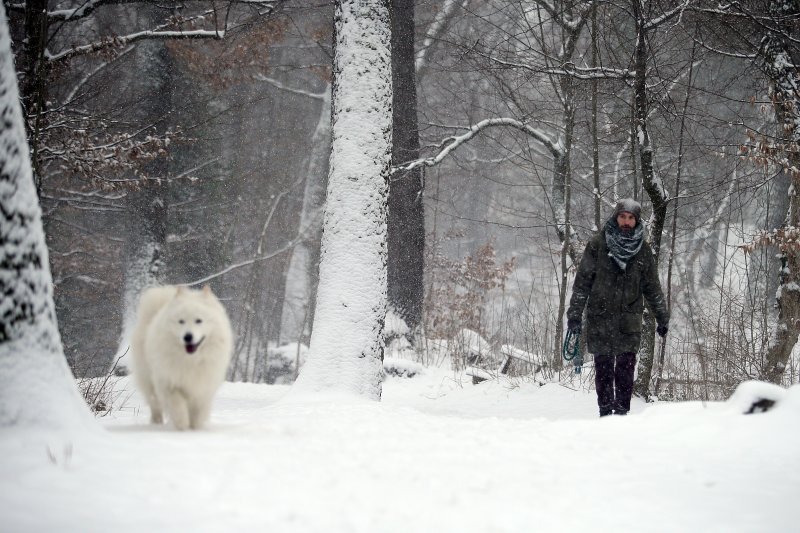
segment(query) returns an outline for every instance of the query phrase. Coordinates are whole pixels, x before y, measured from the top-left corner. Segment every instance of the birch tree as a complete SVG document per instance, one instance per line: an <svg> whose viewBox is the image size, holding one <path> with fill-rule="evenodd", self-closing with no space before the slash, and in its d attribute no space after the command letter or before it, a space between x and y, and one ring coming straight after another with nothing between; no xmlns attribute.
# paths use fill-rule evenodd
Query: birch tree
<svg viewBox="0 0 800 533"><path fill-rule="evenodd" d="M88 414L65 360L56 321L52 290L52 283L39 206L33 180L15 72L5 8L0 5L0 111L3 117L0 133L0 260L0 292L3 296L0 306L0 426L75 427L89 420Z"/></svg>
<svg viewBox="0 0 800 533"><path fill-rule="evenodd" d="M326 205L324 217L318 295L309 355L295 386L300 391L325 391L349 393L380 400L383 351L383 330L387 298L387 214L387 181L390 171L392 140L392 92L390 42L391 34L389 0L336 0L334 6L334 54L332 96L332 143Z"/></svg>

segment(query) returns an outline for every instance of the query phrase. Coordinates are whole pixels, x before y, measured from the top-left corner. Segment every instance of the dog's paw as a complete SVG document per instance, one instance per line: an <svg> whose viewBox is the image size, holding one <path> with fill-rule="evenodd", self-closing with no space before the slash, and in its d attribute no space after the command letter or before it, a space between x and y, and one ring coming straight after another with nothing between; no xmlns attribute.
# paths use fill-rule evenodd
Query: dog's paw
<svg viewBox="0 0 800 533"><path fill-rule="evenodd" d="M181 431L185 431L189 429L190 429L190 425L187 419L178 419L173 421L173 424L176 430Z"/></svg>

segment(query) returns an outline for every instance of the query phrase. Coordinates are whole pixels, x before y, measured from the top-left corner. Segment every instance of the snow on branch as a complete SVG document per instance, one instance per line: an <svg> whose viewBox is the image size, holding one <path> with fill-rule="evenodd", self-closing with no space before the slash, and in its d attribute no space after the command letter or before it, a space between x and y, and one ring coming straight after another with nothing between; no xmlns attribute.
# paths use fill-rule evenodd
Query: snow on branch
<svg viewBox="0 0 800 533"><path fill-rule="evenodd" d="M260 74L256 74L252 77L257 81L261 81L269 84L280 90L314 99L323 100L327 94L323 93L317 93L296 88L285 85L277 79Z"/></svg>
<svg viewBox="0 0 800 533"><path fill-rule="evenodd" d="M85 0L79 7L72 9L60 9L51 11L47 13L48 18L55 21L68 21L80 19L91 15L97 7L114 4L118 5L138 3L142 0Z"/></svg>
<svg viewBox="0 0 800 533"><path fill-rule="evenodd" d="M573 63L567 62L559 68L552 68L543 70L544 73L555 75L567 75L577 79L587 80L596 79L634 79L634 72L628 69L619 69L604 67L576 67Z"/></svg>
<svg viewBox="0 0 800 533"><path fill-rule="evenodd" d="M517 68L540 74L568 76L578 79L588 80L595 79L634 79L634 72L628 69L621 69L605 67L578 67L573 63L569 61L565 62L560 66L547 68L535 66L527 64L510 61L475 50L479 54L485 58L493 62L508 68Z"/></svg>
<svg viewBox="0 0 800 533"><path fill-rule="evenodd" d="M107 37L95 42L80 46L76 46L55 54L46 53L47 59L52 62L56 62L65 60L77 55L94 52L113 47L124 46L137 41L152 39L223 39L225 35L225 30L194 30L182 31L180 30L172 31L147 30L123 36L119 36Z"/></svg>
<svg viewBox="0 0 800 533"><path fill-rule="evenodd" d="M135 49L131 46L116 54L112 60L102 62L76 82L70 91L63 99L63 103L61 104L61 108L70 103L72 103L79 90L91 79L98 73L107 68L111 63L119 60Z"/></svg>
<svg viewBox="0 0 800 533"><path fill-rule="evenodd" d="M261 262L275 257L293 248L302 241L302 238L298 237L270 253L237 263L230 265L222 270L204 277L184 284L184 285L189 286L201 285L235 270Z"/></svg>
<svg viewBox="0 0 800 533"><path fill-rule="evenodd" d="M563 149L558 142L553 140L544 132L512 118L494 118L484 120L470 127L464 134L445 138L439 145L441 149L436 155L403 163L392 168L392 172L405 171L424 166L430 167L439 164L452 152L488 128L497 127L510 127L521 131L527 134L543 145L551 154L555 158L563 156Z"/></svg>
<svg viewBox="0 0 800 533"><path fill-rule="evenodd" d="M690 0L685 0L683 2L674 8L665 12L661 15L651 20L644 24L644 31L650 30L659 26L665 22L677 16L682 16L683 12L689 7Z"/></svg>
<svg viewBox="0 0 800 533"><path fill-rule="evenodd" d="M727 51L711 46L694 36L690 36L694 42L706 50L715 54L722 56L734 58L738 59L753 60L758 57L758 53L747 53Z"/></svg>
<svg viewBox="0 0 800 533"><path fill-rule="evenodd" d="M84 18L91 15L98 7L110 5L115 5L136 4L145 3L144 0L84 0L80 6L72 9L58 9L47 12L47 15L50 20L57 21L72 21ZM270 10L275 10L281 0L231 0L228 4L241 4L253 7ZM11 10L20 11L24 10L25 5L24 2L10 5Z"/></svg>

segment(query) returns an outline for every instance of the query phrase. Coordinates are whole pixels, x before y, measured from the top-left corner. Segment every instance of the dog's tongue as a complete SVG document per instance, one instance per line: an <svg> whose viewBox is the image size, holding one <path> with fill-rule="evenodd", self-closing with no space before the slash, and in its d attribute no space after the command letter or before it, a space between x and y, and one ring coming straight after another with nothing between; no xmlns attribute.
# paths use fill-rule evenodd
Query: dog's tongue
<svg viewBox="0 0 800 533"><path fill-rule="evenodd" d="M187 353L191 354L195 353L199 345L200 344L185 344L185 348L187 352Z"/></svg>

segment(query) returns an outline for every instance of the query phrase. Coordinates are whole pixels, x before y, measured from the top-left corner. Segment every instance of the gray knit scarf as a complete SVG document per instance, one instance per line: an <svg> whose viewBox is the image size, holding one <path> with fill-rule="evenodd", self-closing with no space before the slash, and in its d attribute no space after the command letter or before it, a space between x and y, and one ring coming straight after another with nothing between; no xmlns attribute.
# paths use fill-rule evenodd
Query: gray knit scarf
<svg viewBox="0 0 800 533"><path fill-rule="evenodd" d="M609 255L623 271L626 270L627 263L640 251L644 241L644 224L638 223L634 229L628 233L623 232L619 227L616 219L612 217L606 223L604 232L607 246L609 251Z"/></svg>

